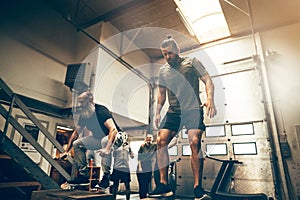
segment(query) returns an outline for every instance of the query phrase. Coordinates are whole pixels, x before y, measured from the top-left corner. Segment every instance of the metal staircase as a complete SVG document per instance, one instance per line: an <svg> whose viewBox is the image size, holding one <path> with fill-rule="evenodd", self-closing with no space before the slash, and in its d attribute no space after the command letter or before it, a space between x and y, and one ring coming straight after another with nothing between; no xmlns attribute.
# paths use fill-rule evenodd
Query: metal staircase
<svg viewBox="0 0 300 200"><path fill-rule="evenodd" d="M32 188L29 192L30 194L32 190L47 189L58 189L59 185L34 162L14 143L12 139L7 136L8 127L11 126L23 136L48 163L56 169L65 179L70 180L72 176L60 165L52 157L22 126L14 117L12 114L13 109L18 109L23 112L30 121L40 130L40 134L44 134L45 138L51 142L58 151L64 152L63 148L60 144L48 131L19 98L0 77L0 92L1 96L0 99L9 99L9 104L5 107L1 102L0 107L0 120L4 120L4 129L0 131L0 194L13 195L8 198L12 199L15 194L14 191L20 191L24 193L28 193L28 188ZM69 162L73 163L72 158L68 156Z"/></svg>

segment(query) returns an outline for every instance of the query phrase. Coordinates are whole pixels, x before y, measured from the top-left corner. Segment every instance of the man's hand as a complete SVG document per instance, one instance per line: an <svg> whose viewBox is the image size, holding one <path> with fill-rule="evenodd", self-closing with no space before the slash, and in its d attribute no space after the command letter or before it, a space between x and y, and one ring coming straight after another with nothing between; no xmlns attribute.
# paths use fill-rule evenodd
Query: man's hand
<svg viewBox="0 0 300 200"><path fill-rule="evenodd" d="M108 156L111 152L111 150L108 150L105 148L99 150L99 155L103 157L104 156Z"/></svg>
<svg viewBox="0 0 300 200"><path fill-rule="evenodd" d="M60 154L60 158L63 159L65 159L67 157L68 153L69 152L64 152Z"/></svg>
<svg viewBox="0 0 300 200"><path fill-rule="evenodd" d="M207 101L203 104L200 106L205 107L206 107L206 115L210 117L210 118L214 117L217 113L217 112L216 108L212 99L207 99Z"/></svg>
<svg viewBox="0 0 300 200"><path fill-rule="evenodd" d="M130 158L133 159L134 157L134 153L132 151L130 154Z"/></svg>
<svg viewBox="0 0 300 200"><path fill-rule="evenodd" d="M159 127L161 120L161 115L160 114L156 114L155 117L155 124L157 128Z"/></svg>

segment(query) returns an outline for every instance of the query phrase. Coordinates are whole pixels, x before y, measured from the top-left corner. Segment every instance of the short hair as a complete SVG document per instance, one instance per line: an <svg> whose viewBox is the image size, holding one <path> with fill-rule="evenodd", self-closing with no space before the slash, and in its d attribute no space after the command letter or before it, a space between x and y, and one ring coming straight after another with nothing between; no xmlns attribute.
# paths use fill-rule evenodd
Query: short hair
<svg viewBox="0 0 300 200"><path fill-rule="evenodd" d="M153 135L149 133L145 136L148 137L152 137L153 139Z"/></svg>
<svg viewBox="0 0 300 200"><path fill-rule="evenodd" d="M161 44L161 48L165 48L169 46L171 46L173 51L174 49L177 53L178 51L178 45L174 38L173 38L171 34L170 34L166 36L166 40L165 38Z"/></svg>
<svg viewBox="0 0 300 200"><path fill-rule="evenodd" d="M76 91L77 94L79 95L83 93L84 92L86 92L90 90L90 89L86 84L79 81L76 81L74 85L74 86L73 90Z"/></svg>
<svg viewBox="0 0 300 200"><path fill-rule="evenodd" d="M79 94L77 98L79 98L77 99L83 101L88 102L93 102L93 94L89 91L85 91L87 92L81 92L83 93Z"/></svg>

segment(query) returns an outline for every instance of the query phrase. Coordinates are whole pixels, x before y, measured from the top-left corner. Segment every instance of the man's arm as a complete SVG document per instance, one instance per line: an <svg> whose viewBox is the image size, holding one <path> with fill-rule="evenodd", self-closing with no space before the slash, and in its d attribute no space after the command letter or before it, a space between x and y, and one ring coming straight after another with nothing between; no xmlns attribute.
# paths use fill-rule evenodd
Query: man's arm
<svg viewBox="0 0 300 200"><path fill-rule="evenodd" d="M132 158L134 158L134 154L131 149L131 147L129 147L129 150L130 158L134 159Z"/></svg>
<svg viewBox="0 0 300 200"><path fill-rule="evenodd" d="M108 137L108 141L106 146L105 149L100 150L100 154L101 156L106 155L108 155L110 152L117 133L118 133L116 126L112 118L107 119L104 123L104 124L107 128L109 131Z"/></svg>
<svg viewBox="0 0 300 200"><path fill-rule="evenodd" d="M78 133L79 133L83 130L78 124L77 126L71 135L68 141L67 148L66 146L65 152L64 152L59 156L62 158L66 157L68 153L72 147L73 145L73 141L77 139L78 137Z"/></svg>
<svg viewBox="0 0 300 200"><path fill-rule="evenodd" d="M162 86L159 86L159 88L157 100L157 105L155 119L155 125L158 127L161 120L161 116L160 113L163 106L165 102L166 98L166 88Z"/></svg>
<svg viewBox="0 0 300 200"><path fill-rule="evenodd" d="M215 107L214 100L214 85L210 76L209 75L208 73L200 78L203 83L205 84L205 88L207 96L207 98L206 102L202 105L206 107L206 115L210 117L214 117L216 115L217 111Z"/></svg>

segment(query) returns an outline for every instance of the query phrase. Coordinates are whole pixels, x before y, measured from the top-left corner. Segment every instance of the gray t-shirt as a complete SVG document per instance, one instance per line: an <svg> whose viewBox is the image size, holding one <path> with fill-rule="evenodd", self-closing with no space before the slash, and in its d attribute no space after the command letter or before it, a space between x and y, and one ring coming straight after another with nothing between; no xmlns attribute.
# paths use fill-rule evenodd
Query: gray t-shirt
<svg viewBox="0 0 300 200"><path fill-rule="evenodd" d="M129 168L129 158L131 151L131 149L129 145L122 145L122 146L117 149L116 148L113 152L114 160L114 168L117 169L125 168Z"/></svg>
<svg viewBox="0 0 300 200"><path fill-rule="evenodd" d="M180 58L181 60L180 64L174 68L167 63L163 65L160 69L159 76L159 85L166 88L168 96L169 104L169 108L168 113L181 113L181 111L194 110L200 108L201 102L199 95L199 78L200 78L208 73L205 68L200 61L196 58L191 58L185 57L187 58Z"/></svg>

